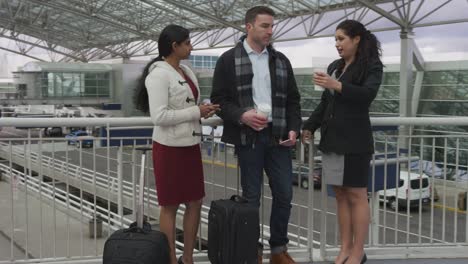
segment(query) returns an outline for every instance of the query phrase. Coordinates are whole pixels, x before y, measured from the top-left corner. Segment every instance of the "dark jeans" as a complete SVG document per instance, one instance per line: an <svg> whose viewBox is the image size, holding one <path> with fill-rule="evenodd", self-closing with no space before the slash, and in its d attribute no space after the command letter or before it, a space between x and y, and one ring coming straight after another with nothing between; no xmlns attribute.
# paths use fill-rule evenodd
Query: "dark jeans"
<svg viewBox="0 0 468 264"><path fill-rule="evenodd" d="M273 199L270 220L270 230L271 236L269 242L271 248L273 248L287 245L288 241L287 232L291 209L292 191L292 171L291 148L277 145L271 144L271 128L266 128L259 132L255 144L246 146L236 146L236 151L238 156L241 173L241 183L244 197L255 206L260 207L261 189L263 181L263 171L264 169L269 179L269 184Z"/></svg>

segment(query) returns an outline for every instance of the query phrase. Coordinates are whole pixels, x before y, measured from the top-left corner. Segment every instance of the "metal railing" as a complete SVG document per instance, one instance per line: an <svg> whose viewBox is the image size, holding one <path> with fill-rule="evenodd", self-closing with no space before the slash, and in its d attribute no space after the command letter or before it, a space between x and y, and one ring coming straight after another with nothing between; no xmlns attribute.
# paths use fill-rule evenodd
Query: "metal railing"
<svg viewBox="0 0 468 264"><path fill-rule="evenodd" d="M137 190L136 177L140 169L146 170L145 209L147 219L153 224L158 224L159 211L151 163L146 168L139 168L139 154L135 150L136 143L144 140L151 144L151 137L111 137L111 131L119 128L151 126L150 118L55 119L24 119L2 118L0 127L29 127L23 131L14 130L6 137L0 138L0 210L0 239L9 245L9 250L0 249L0 263L99 262L106 236L134 221L135 197ZM371 209L371 224L365 252L372 258L455 257L468 257L468 218L465 210L459 210L459 194L468 191L468 181L451 181L448 172L460 175L466 170L468 137L464 135L397 135L393 132L376 136L376 153L371 163L369 198ZM289 226L289 252L298 261L326 259L331 261L339 249L339 241L334 198L325 184L321 184L319 189L312 188L319 181L320 159L314 144L304 146L298 142L295 152L294 175L298 187L294 189L293 206ZM195 257L197 262L207 262L206 245L209 204L211 200L227 197L240 192L239 170L232 146L225 145L213 137L206 137L202 145L206 191ZM93 148L86 149L68 145L65 138L45 138L32 127L81 127L84 122L88 126L106 127L107 137L93 137ZM419 126L439 124L454 125L468 125L468 118L374 118L371 123L380 126ZM266 182L262 191L261 222L261 241L268 248L271 195ZM213 126L222 125L219 119L204 120L204 125ZM177 221L180 228L184 209L182 205ZM401 188L392 188L402 180L407 181ZM110 147L111 140L121 143ZM177 242L178 250L184 246L181 242ZM103 147L99 147L100 142L108 143ZM15 133L23 135L15 139Z"/></svg>

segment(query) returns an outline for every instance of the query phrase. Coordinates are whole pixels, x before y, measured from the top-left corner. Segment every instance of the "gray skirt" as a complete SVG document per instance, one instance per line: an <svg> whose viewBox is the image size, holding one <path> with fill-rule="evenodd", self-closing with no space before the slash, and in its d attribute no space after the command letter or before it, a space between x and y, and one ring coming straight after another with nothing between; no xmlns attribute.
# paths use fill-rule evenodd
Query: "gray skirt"
<svg viewBox="0 0 468 264"><path fill-rule="evenodd" d="M370 165L371 154L338 154L330 152L330 153L322 153L322 179L325 184L347 187L367 187L368 185L369 163Z"/></svg>

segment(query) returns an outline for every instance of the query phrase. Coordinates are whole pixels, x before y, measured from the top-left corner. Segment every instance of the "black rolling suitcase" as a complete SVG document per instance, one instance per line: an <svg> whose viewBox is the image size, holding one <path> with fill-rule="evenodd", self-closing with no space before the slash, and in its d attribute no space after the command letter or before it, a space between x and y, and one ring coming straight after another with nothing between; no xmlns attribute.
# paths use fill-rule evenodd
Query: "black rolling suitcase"
<svg viewBox="0 0 468 264"><path fill-rule="evenodd" d="M208 218L208 256L211 263L216 264L235 264L256 263L258 259L259 220L259 215L258 208L251 205L242 197L235 195L230 199L212 200Z"/></svg>
<svg viewBox="0 0 468 264"><path fill-rule="evenodd" d="M151 230L151 225L143 220L143 196L145 163L146 151L152 148L137 148L137 150L142 150L142 160L140 177L139 182L139 193L137 205L136 222L131 224L129 228L118 230L109 237L105 243L103 255L103 264L170 264L168 239L162 232Z"/></svg>

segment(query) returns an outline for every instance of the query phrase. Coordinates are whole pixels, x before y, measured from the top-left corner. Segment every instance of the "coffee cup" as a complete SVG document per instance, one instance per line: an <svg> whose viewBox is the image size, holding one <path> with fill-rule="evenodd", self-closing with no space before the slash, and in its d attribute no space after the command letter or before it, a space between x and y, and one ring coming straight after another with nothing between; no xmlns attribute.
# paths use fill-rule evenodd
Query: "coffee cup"
<svg viewBox="0 0 468 264"><path fill-rule="evenodd" d="M325 73L327 72L325 68L314 68L313 73L314 71L314 76L317 73ZM325 88L319 85L315 84L314 85L314 90L317 91L324 91L325 89Z"/></svg>
<svg viewBox="0 0 468 264"><path fill-rule="evenodd" d="M264 116L266 118L268 118L271 112L271 106L267 104L259 104L256 109L257 113L258 114Z"/></svg>

